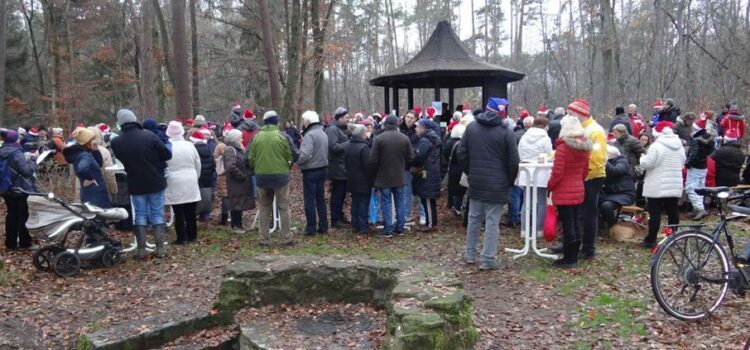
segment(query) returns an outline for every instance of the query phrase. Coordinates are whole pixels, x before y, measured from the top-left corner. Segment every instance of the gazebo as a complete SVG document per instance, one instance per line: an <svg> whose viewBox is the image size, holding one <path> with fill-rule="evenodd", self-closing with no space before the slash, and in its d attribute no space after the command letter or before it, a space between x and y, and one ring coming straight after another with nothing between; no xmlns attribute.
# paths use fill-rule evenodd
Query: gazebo
<svg viewBox="0 0 750 350"><path fill-rule="evenodd" d="M384 87L384 104L386 112L394 109L399 110L399 89L407 89L408 97L408 109L414 108L413 89L434 89L435 101L441 101L440 88L448 88L448 104L450 109L454 108L454 89L482 86L482 107L489 97L507 97L507 84L524 78L524 74L516 71L493 64L487 63L465 47L447 21L440 21L425 45L418 54L402 66L386 74L370 80L370 85ZM393 94L393 105L391 105L391 90Z"/></svg>

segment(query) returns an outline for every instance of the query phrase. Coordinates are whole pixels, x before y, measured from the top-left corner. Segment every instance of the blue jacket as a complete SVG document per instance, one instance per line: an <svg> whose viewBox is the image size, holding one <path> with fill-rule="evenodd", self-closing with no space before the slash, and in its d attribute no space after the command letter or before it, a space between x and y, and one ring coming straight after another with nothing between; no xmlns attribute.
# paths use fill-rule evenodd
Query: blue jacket
<svg viewBox="0 0 750 350"><path fill-rule="evenodd" d="M67 162L73 165L74 172L80 183L80 194L81 202L88 202L102 208L110 208L111 204L102 172L102 163L101 154L97 151L92 151L79 144L74 144L63 149L63 154ZM84 181L95 181L88 186L84 185Z"/></svg>
<svg viewBox="0 0 750 350"><path fill-rule="evenodd" d="M33 192L37 191L34 181L35 162L32 160L27 160L19 143L4 143L0 149L0 158L8 159L8 165L11 171L12 185L14 187L20 188L26 191ZM10 191L5 195L12 196L20 196Z"/></svg>

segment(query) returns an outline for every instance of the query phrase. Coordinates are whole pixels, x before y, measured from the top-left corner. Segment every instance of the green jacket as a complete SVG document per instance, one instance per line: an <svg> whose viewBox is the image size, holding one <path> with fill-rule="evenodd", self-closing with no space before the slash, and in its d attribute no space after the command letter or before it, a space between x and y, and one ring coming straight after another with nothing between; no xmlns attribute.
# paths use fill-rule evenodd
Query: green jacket
<svg viewBox="0 0 750 350"><path fill-rule="evenodd" d="M263 176L266 175L281 175L289 173L293 162L292 150L285 134L281 131L277 125L265 125L254 138L250 146L248 154L248 160L250 169L254 169L255 175Z"/></svg>

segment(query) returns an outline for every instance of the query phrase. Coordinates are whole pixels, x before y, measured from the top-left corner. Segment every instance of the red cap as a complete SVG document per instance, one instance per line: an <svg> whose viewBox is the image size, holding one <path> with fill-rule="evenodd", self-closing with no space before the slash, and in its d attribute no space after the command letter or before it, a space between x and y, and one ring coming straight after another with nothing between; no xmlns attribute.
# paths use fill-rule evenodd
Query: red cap
<svg viewBox="0 0 750 350"><path fill-rule="evenodd" d="M519 114L519 119L523 119L529 116L530 115L528 111L525 109L521 109L520 116Z"/></svg>
<svg viewBox="0 0 750 350"><path fill-rule="evenodd" d="M428 107L426 111L428 118L432 119L436 112L436 109L433 107Z"/></svg>
<svg viewBox="0 0 750 350"><path fill-rule="evenodd" d="M245 109L244 111L243 118L246 119L254 119L255 117L254 112L250 109Z"/></svg>

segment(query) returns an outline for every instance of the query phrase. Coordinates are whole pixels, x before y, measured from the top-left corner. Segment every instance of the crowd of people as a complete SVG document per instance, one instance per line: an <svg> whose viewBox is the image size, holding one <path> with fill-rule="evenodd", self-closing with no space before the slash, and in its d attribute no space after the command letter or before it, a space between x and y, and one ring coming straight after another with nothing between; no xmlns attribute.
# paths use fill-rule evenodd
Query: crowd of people
<svg viewBox="0 0 750 350"><path fill-rule="evenodd" d="M562 245L553 248L563 254L554 264L561 267L575 267L579 259L594 259L598 235L617 223L621 206L643 204L649 213L648 234L642 246L654 247L663 213L671 224L678 224L681 198L692 208L693 219L702 220L708 213L697 188L716 185L731 186L750 181L750 173L741 145L746 125L736 106L728 105L720 112L682 113L673 100L656 100L650 121L639 115L637 106L617 107L606 128L592 117L588 101L580 98L551 112L540 106L533 115L523 108L515 118L506 99L491 97L483 110L458 105L451 114L448 108L414 108L403 115L353 113L341 106L324 120L313 110L301 114L301 131L289 120L280 128L280 116L271 109L257 119L253 111L234 104L226 121L208 122L204 116L161 123L147 116L141 123L131 110L118 110L115 128L103 123L87 127L81 124L66 136L61 128L25 127L1 130L0 169L9 168L11 186L34 192L37 158L44 149L54 151L45 161L58 171L71 169L78 180L80 200L105 208L122 205L132 211L132 228L137 244L136 256L146 256L146 232L152 228L158 257L165 257L165 204L173 207L177 245L193 242L198 238L197 220L211 221L215 201L220 208L217 220L237 234L245 234L241 214L259 205L259 243L265 246L273 244L268 230L276 208L280 222L281 245L295 244L290 227L289 194L290 173L296 164L302 174L305 219L304 236L326 234L331 228L352 230L355 234L371 235L371 227L379 225L378 237L402 236L411 225L418 232L435 232L440 225L438 200L444 193L446 211L463 223L467 233L463 260L484 270L499 269L498 246L501 225L541 232L549 197L556 208L562 233ZM26 249L33 245L24 224L29 215L25 194L6 190L6 249ZM519 163L553 160L553 167L537 175L539 216L535 223L522 220L524 188L532 185L531 179L519 173ZM121 164L126 180L119 181L113 171ZM348 219L344 209L348 196L350 205ZM477 240L484 229L481 252ZM326 203L326 181L331 192Z"/></svg>

